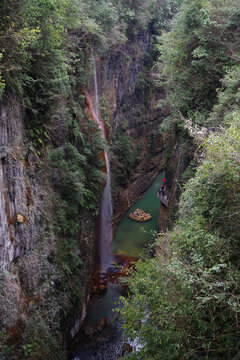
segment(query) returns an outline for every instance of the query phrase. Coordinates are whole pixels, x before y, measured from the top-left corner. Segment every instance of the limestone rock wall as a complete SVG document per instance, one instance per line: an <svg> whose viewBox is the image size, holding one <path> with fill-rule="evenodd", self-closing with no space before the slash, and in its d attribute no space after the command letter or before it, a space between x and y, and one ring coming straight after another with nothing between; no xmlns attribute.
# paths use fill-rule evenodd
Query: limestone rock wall
<svg viewBox="0 0 240 360"><path fill-rule="evenodd" d="M40 177L35 172L31 163L31 155L28 155L26 147L24 143L24 113L20 106L15 103L13 99L11 101L5 98L0 106L0 269L8 269L12 262L23 256L32 248L33 244L40 238L41 234L40 230L44 209L44 202L41 198L41 194L43 190Z"/></svg>
<svg viewBox="0 0 240 360"><path fill-rule="evenodd" d="M9 343L17 347L26 341L25 334L30 318L37 315L55 337L55 330L59 331L58 336L59 348L73 337L83 322L86 312L86 304L88 300L91 283L91 275L94 265L96 249L95 216L90 217L87 211L82 211L79 220L82 225L78 235L79 249L78 255L83 261L80 278L75 279L73 273L71 280L66 274L62 266L56 259L59 239L55 235L53 227L54 219L53 207L54 193L48 168L47 155L43 153L41 159L29 149L29 139L27 135L26 126L28 119L26 113L13 96L5 96L0 106L0 349L2 345L2 336L5 331ZM69 291L68 281L75 281L75 291L79 293L78 300L74 303ZM15 350L15 355L10 359L17 359L22 356ZM66 322L60 326L62 320Z"/></svg>

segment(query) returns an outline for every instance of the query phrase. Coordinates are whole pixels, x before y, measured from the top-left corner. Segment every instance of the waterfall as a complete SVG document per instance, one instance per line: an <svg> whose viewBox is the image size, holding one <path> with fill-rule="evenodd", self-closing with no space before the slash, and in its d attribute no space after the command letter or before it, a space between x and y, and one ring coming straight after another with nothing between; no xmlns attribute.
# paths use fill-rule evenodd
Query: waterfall
<svg viewBox="0 0 240 360"><path fill-rule="evenodd" d="M100 208L100 224L99 245L101 266L101 270L106 270L110 264L113 259L112 258L111 247L113 234L112 227L112 215L113 211L112 207L111 186L111 179L110 166L109 155L105 150L106 165L107 169L107 182L104 190Z"/></svg>
<svg viewBox="0 0 240 360"><path fill-rule="evenodd" d="M111 185L111 172L109 156L107 149L104 152L107 175L107 181L106 185L104 189L103 195L100 206L99 236L99 243L100 265L100 270L106 271L113 259L112 257L111 248L113 234L112 227L112 216L113 210L112 206ZM105 126L101 119L99 101L99 96L97 75L96 62L94 56L93 57L94 86L94 95L92 96L86 93L86 96L91 113L93 118L98 124L101 129L102 137L107 141Z"/></svg>

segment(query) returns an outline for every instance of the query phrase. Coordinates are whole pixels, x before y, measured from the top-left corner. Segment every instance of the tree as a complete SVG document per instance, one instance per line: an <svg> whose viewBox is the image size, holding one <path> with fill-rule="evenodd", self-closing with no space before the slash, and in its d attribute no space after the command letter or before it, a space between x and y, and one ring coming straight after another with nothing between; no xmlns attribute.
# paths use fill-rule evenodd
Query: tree
<svg viewBox="0 0 240 360"><path fill-rule="evenodd" d="M168 246L168 256L159 251L157 257L137 264L137 271L128 281L130 290L133 295L130 299L124 299L124 306L121 312L125 321L125 330L132 339L137 335L144 346L141 352L134 354L132 358L140 359L144 356L149 359L216 359L237 359L240 351L238 317L239 319L239 296L240 292L239 281L240 264L239 260L240 254L239 238L240 230L240 151L239 147L240 139L240 111L228 115L226 119L227 123L226 129L209 137L205 144L207 155L203 163L198 169L194 178L187 183L180 202L179 219L173 231L160 238L158 244L158 249Z"/></svg>
<svg viewBox="0 0 240 360"><path fill-rule="evenodd" d="M210 0L206 1L202 0L193 0L191 1L183 1L181 8L173 21L171 31L165 34L159 39L160 43L159 49L161 53L160 60L165 78L168 95L167 101L171 104L172 111L175 117L179 117L179 111L186 117L191 117L195 123L203 124L207 122L208 115L217 98L217 90L221 85L220 81L227 70L237 63L236 54L238 50L238 46L237 38L239 31L237 26L239 9L235 2L231 0L224 0L218 1Z"/></svg>

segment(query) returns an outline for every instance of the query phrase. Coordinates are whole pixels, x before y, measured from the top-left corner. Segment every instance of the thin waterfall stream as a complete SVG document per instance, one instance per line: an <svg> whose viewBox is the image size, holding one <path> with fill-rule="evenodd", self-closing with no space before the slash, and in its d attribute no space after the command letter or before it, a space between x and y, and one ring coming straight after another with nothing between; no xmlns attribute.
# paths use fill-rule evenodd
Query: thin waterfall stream
<svg viewBox="0 0 240 360"><path fill-rule="evenodd" d="M112 224L112 219L113 209L112 205L111 184L111 170L109 156L108 152L105 148L104 153L105 162L106 166L107 180L104 190L100 206L99 233L99 245L100 267L100 271L106 271L109 266L113 260L111 249L113 235ZM95 57L93 55L93 64L94 86L94 96L92 96L87 93L86 94L87 99L92 117L98 124L101 130L103 139L107 141L106 129L101 117L100 113L99 92L96 63Z"/></svg>

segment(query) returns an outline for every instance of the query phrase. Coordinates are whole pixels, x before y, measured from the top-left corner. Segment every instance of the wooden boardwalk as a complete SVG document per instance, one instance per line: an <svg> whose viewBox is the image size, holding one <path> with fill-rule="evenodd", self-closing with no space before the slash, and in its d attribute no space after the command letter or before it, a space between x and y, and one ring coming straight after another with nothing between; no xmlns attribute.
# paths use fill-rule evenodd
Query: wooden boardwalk
<svg viewBox="0 0 240 360"><path fill-rule="evenodd" d="M168 199L169 193L166 187L165 185L162 191L162 186L159 190L157 194L158 197L164 206L165 205L167 208L168 206Z"/></svg>

